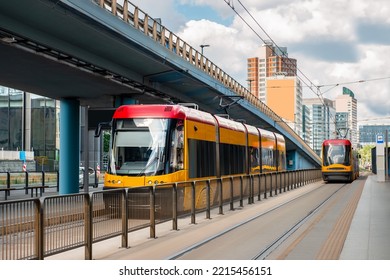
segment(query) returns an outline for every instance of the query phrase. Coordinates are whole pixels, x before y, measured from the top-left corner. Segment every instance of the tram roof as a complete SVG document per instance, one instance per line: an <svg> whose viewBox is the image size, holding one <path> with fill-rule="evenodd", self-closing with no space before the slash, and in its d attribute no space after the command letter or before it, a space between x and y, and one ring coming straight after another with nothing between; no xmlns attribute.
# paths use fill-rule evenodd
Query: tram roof
<svg viewBox="0 0 390 280"><path fill-rule="evenodd" d="M189 119L213 125L216 125L216 121L213 116L209 113L194 109L179 105L148 104L149 105L124 105L119 107L115 112L113 116L114 119L139 118L162 118L185 119Z"/></svg>
<svg viewBox="0 0 390 280"><path fill-rule="evenodd" d="M114 113L113 118L116 119L139 118L161 118L184 119L192 120L216 126L217 124L221 127L243 132L247 131L252 134L258 134L258 130L261 133L262 137L266 137L272 139L276 137L284 137L275 132L275 136L273 132L245 124L226 118L217 115L213 116L212 114L206 112L181 105L159 104L135 104L131 105L121 105Z"/></svg>
<svg viewBox="0 0 390 280"><path fill-rule="evenodd" d="M350 140L346 139L327 139L329 140L324 140L323 144L324 146L329 145L351 145L351 144Z"/></svg>

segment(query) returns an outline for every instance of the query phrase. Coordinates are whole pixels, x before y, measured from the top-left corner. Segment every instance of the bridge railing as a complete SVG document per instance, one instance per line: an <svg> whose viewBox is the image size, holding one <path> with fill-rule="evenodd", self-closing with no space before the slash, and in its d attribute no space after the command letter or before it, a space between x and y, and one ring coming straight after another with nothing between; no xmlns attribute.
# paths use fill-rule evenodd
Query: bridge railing
<svg viewBox="0 0 390 280"><path fill-rule="evenodd" d="M66 195L56 195L39 198L12 200L0 202L0 260L40 259L84 246L84 259L93 259L93 243L120 236L121 247L129 247L129 232L131 244L131 233L142 228L149 228L149 234L145 239L157 237L157 225L163 222L172 221L172 230L179 230L179 218L191 218L191 223L196 224L196 218L200 215L205 215L205 219L211 219L212 209L218 210L214 214L222 214L228 210L233 210L238 207L244 207L246 201L251 204L286 191L292 190L321 179L321 170L307 170L276 172L244 176L227 176L222 179L202 180L144 187L135 189L118 189Z"/></svg>

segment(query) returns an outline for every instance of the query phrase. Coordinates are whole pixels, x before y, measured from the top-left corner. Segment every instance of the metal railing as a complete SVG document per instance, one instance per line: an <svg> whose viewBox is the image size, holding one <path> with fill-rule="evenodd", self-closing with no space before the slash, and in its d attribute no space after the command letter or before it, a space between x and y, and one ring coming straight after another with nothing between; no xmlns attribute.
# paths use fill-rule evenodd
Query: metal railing
<svg viewBox="0 0 390 280"><path fill-rule="evenodd" d="M248 89L240 84L201 53L165 27L160 22L153 18L133 4L128 0L121 1L123 5L116 0L92 0L97 4L125 22L134 28L140 31L153 40L168 49L172 52L181 57L186 61L204 72L214 79L218 81L238 95L242 97L258 109L281 127L288 133L293 136L300 145L305 148L310 155L320 163L320 158L302 138L271 109L258 98L252 94Z"/></svg>
<svg viewBox="0 0 390 280"><path fill-rule="evenodd" d="M58 172L32 171L25 171L23 172L0 172L0 191L4 192L4 198L6 201L13 191L22 190L27 194L31 193L32 198L35 191L37 197L39 190L39 195L42 195L46 188L57 188L58 192L59 179Z"/></svg>
<svg viewBox="0 0 390 280"><path fill-rule="evenodd" d="M55 188L58 193L59 189L59 171L24 171L22 172L0 172L0 192L4 192L4 200L8 200L12 192L19 191L24 191L25 195L31 193L31 197L33 197L35 191L35 196L42 196L46 189L51 188ZM92 169L93 173L91 174L87 173L89 177L89 186L98 187L99 183L101 183L103 175L99 172L96 172L96 170ZM83 179L81 176L80 188L83 188Z"/></svg>
<svg viewBox="0 0 390 280"><path fill-rule="evenodd" d="M0 260L43 259L48 256L81 247L85 247L85 259L92 259L93 243L121 235L121 247L129 247L129 233L142 228L150 228L149 238L156 238L156 224L166 221L172 221L172 230L178 230L178 218L191 215L191 223L195 223L197 215L204 214L207 219L211 218L211 209L218 209L218 214L223 214L225 210L230 210L249 204L302 186L321 179L321 170L309 170L291 171L243 176L234 176L211 180L184 182L133 189L119 189L67 195L61 195L30 199L0 202Z"/></svg>

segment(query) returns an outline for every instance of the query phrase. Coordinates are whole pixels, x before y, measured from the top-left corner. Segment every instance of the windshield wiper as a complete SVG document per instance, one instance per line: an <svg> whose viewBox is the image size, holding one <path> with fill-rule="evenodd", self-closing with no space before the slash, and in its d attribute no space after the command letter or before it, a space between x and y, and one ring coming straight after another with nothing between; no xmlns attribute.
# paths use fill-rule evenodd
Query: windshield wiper
<svg viewBox="0 0 390 280"><path fill-rule="evenodd" d="M160 159L159 158L157 155L155 158L154 156L154 159L147 164L137 175L138 176L146 175L143 173L153 164Z"/></svg>

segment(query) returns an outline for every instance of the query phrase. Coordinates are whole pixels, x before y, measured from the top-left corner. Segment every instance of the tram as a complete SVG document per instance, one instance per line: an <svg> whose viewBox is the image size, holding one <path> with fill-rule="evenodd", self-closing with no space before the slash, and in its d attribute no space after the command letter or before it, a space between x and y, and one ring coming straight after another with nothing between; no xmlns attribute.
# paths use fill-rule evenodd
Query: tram
<svg viewBox="0 0 390 280"><path fill-rule="evenodd" d="M359 173L358 154L353 149L350 141L346 139L331 139L329 140L325 140L322 145L322 176L324 181L347 181L351 182L359 177Z"/></svg>
<svg viewBox="0 0 390 280"><path fill-rule="evenodd" d="M111 136L108 168L104 178L104 189L125 188L135 189L141 187L189 181L221 178L225 176L256 174L286 170L286 148L285 141L282 135L219 116L210 114L191 107L180 105L125 105L118 108L114 113L111 125Z"/></svg>

